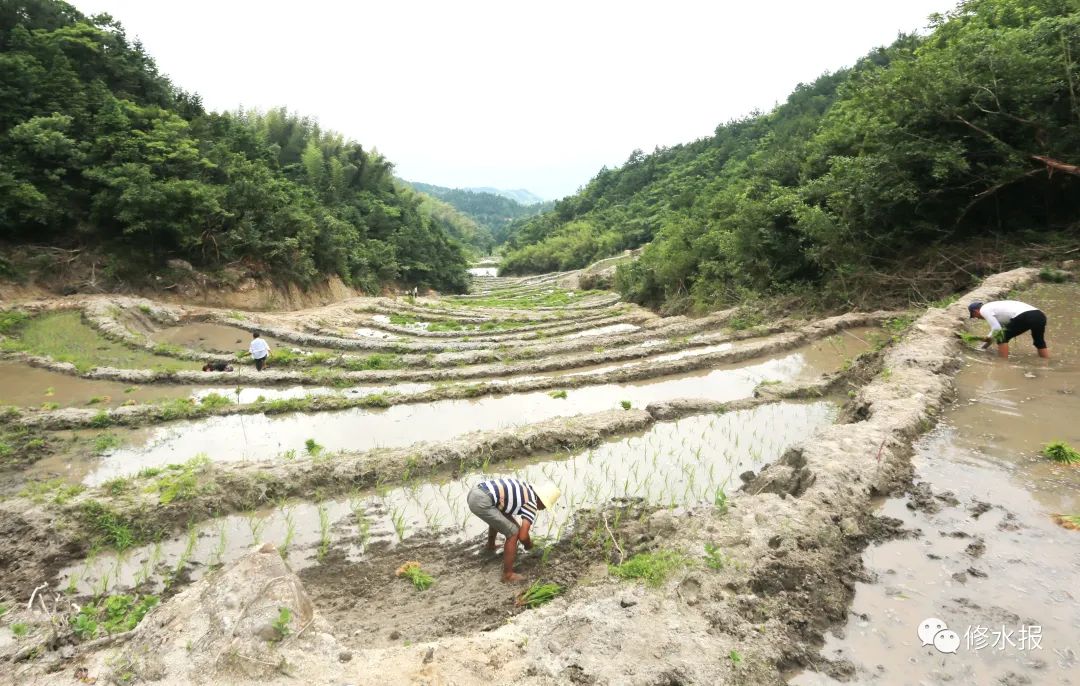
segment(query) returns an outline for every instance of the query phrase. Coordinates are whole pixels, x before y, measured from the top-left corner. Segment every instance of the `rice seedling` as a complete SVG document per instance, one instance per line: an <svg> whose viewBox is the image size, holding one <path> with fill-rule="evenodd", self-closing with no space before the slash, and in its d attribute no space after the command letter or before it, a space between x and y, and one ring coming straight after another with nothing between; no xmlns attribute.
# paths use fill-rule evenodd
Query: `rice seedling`
<svg viewBox="0 0 1080 686"><path fill-rule="evenodd" d="M556 391L549 392L549 396L555 399L567 399L567 392L564 390L558 390Z"/></svg>
<svg viewBox="0 0 1080 686"><path fill-rule="evenodd" d="M292 507L287 508L283 506L281 509L283 519L286 525L286 533L282 543L279 549L279 553L283 559L287 559L288 551L295 537L296 527L294 516L294 511Z"/></svg>
<svg viewBox="0 0 1080 686"><path fill-rule="evenodd" d="M197 543L198 531L193 521L189 526L187 540L185 547L178 559L174 567L165 583L166 588L170 587L186 567L192 558Z"/></svg>
<svg viewBox="0 0 1080 686"><path fill-rule="evenodd" d="M260 543L261 534L266 524L266 518L260 515L253 510L245 514L245 519L251 535L253 545Z"/></svg>
<svg viewBox="0 0 1080 686"><path fill-rule="evenodd" d="M308 438L305 442L305 452L312 457L316 457L323 451L323 447L312 438Z"/></svg>
<svg viewBox="0 0 1080 686"><path fill-rule="evenodd" d="M405 578L412 583L417 590L424 591L431 587L436 579L422 569L421 564L417 561L408 561L398 568L395 574L396 576Z"/></svg>
<svg viewBox="0 0 1080 686"><path fill-rule="evenodd" d="M226 529L225 522L221 522L217 528L217 543L214 544L214 549L211 553L210 558L210 566L215 567L220 566L225 556L225 552L229 538L229 535Z"/></svg>
<svg viewBox="0 0 1080 686"><path fill-rule="evenodd" d="M551 582L545 583L538 580L532 584L522 593L518 597L515 602L516 605L530 608L530 609L538 607L550 601L562 593L563 589L560 585Z"/></svg>
<svg viewBox="0 0 1080 686"><path fill-rule="evenodd" d="M403 510L399 510L395 508L391 508L391 520L399 542L403 542L406 530L405 515Z"/></svg>
<svg viewBox="0 0 1080 686"><path fill-rule="evenodd" d="M728 510L728 499L723 487L718 487L714 496L714 505L720 514L726 514Z"/></svg>
<svg viewBox="0 0 1080 686"><path fill-rule="evenodd" d="M1068 444L1062 441L1055 441L1045 445L1040 453L1044 456L1052 461L1063 464L1080 464L1080 453Z"/></svg>
<svg viewBox="0 0 1080 686"><path fill-rule="evenodd" d="M330 543L330 526L328 509L325 503L319 503L318 508L318 513L320 528L320 543L317 552L317 559L321 562L328 551Z"/></svg>

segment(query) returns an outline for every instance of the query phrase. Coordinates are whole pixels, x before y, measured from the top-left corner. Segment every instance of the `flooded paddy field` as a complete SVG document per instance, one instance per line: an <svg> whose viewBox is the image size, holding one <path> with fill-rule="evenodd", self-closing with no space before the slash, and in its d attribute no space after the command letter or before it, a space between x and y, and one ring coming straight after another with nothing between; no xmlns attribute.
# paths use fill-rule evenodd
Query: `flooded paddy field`
<svg viewBox="0 0 1080 686"><path fill-rule="evenodd" d="M1040 451L1052 440L1080 446L1080 312L1074 306L1080 290L1076 285L1041 285L1015 297L1043 308L1050 318L1046 336L1053 356L1047 363L1036 356L1028 334L1014 341L1007 362L987 353L967 351L956 380L958 396L938 427L915 445L913 486L905 495L881 501L877 515L894 520L905 535L869 547L863 558L868 578L857 585L848 623L828 635L821 655L850 663L855 682L889 684L1075 684L1080 652L1080 532L1059 526L1054 516L1080 513L1080 466L1050 462ZM960 637L955 654L923 643L916 629L928 618L939 619ZM842 683L809 671L789 681L800 686ZM968 327L982 335L985 324Z"/></svg>
<svg viewBox="0 0 1080 686"><path fill-rule="evenodd" d="M1075 431L1077 357L1067 305L1077 297L1075 286L1037 286L1016 296L1046 306L1055 358L1044 366L1019 342L1007 364L961 346L965 300L1000 298L1038 278L1032 269L991 277L955 304L903 316L885 313L832 328L797 322L769 323L743 337L725 327L732 311L697 320L640 313L608 293L571 291L572 275L514 278L480 276L470 296L410 299L392 322L391 299L360 299L295 313L232 313L124 300L121 316L97 299L84 322L68 317L59 324L93 330L112 366L138 371L244 348L252 327L265 326L282 346L342 351L322 332L354 333L374 346L406 345L378 383L342 384L324 357L314 358L312 377L266 376L269 381L138 384L136 401L220 406L219 415L69 431L31 429L53 452L11 468L26 482L0 502L0 591L20 604L0 620L0 658L42 644L40 664L20 658L20 675L70 674L70 659L44 644L48 617L24 606L35 587L51 608L154 597L160 602L131 636L101 649L66 628L64 638L95 677L119 679L118 666L149 679L149 632L159 646L191 636L191 622L236 622L241 609L270 627L286 605L297 613L288 630L308 635L259 647L300 661L325 652L341 680L360 683L373 673L392 682L475 683L476 666L494 658L507 682L524 683L1069 683L1076 647L1052 637L1076 634L1077 534L1051 517L1078 511L1076 467L1048 463L1037 453L1051 440L1080 443ZM502 558L484 549L485 525L468 510L466 495L475 482L499 476L558 485L561 499L538 515L528 550L519 550L514 568L528 583L502 583ZM923 612L955 626L983 621L1042 626L1044 654L946 655L914 641ZM11 379L3 432L20 430L12 418L50 401L81 414L94 394L127 390L56 370L32 369L15 354L2 362ZM308 411L298 400L416 394L401 405ZM530 610L522 592L533 583L555 584L555 600ZM484 375L467 361L497 354L508 373ZM93 363L96 343L80 350L36 350L69 355L80 370ZM440 383L408 375L433 364L436 355L450 375ZM260 398L281 411L228 414ZM393 331L423 321L434 337ZM945 408L959 359L959 399ZM510 357L528 346L532 367ZM136 342L149 334L160 351Z"/></svg>
<svg viewBox="0 0 1080 686"><path fill-rule="evenodd" d="M148 582L164 584L179 564L192 579L206 569L232 561L258 541L274 541L297 570L320 563L332 551L347 562L367 562L370 552L394 546L428 545L433 537L448 545L472 540L485 532L485 525L468 511L465 494L480 479L511 477L531 482L550 481L563 488L562 505L537 520L536 537L555 542L572 529L574 513L583 507L597 508L615 499L632 499L655 507L678 508L725 499L738 483L738 474L775 460L793 441L834 418L836 408L829 402L776 404L722 415L704 415L658 424L641 435L610 440L592 449L561 456L547 456L492 465L484 470L452 477L444 473L431 480L418 476L403 487L358 491L351 498L318 502L286 502L270 508L203 522L177 538L125 552L122 556L102 554L61 571L61 581L87 593L118 585L122 589Z"/></svg>
<svg viewBox="0 0 1080 686"><path fill-rule="evenodd" d="M634 407L681 398L700 398L722 402L750 396L759 384L787 381L808 381L840 368L851 349L823 344L754 362L629 384L597 384L560 392L517 393L466 400L447 400L418 404L397 405L386 409L357 409L334 412L219 416L187 422L174 422L156 429L114 430L124 445L90 462L43 459L30 473L94 485L144 469L184 462L200 454L213 461L277 461L304 454L309 440L330 451L396 447L458 435L473 431L519 426L561 416L569 416L629 406Z"/></svg>

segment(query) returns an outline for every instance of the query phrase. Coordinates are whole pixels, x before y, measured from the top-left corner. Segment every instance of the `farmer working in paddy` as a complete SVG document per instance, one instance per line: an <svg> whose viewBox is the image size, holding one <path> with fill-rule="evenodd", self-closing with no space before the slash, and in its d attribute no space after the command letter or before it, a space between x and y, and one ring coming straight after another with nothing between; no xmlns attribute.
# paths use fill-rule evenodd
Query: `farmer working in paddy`
<svg viewBox="0 0 1080 686"><path fill-rule="evenodd" d="M249 347L249 352L254 360L257 371L262 371L268 358L270 351L268 344L260 337L260 333L256 331L252 333L253 338Z"/></svg>
<svg viewBox="0 0 1080 686"><path fill-rule="evenodd" d="M553 483L534 486L513 478L499 478L482 482L473 487L467 495L467 503L473 513L489 525L489 530L486 548L491 551L495 550L496 533L502 533L506 538L503 556L503 582L523 581L524 577L513 572L513 567L519 541L527 550L533 548L529 530L535 522L537 511L552 507L560 495L560 490ZM514 517L520 517L520 523Z"/></svg>
<svg viewBox="0 0 1080 686"><path fill-rule="evenodd" d="M970 303L968 307L970 318L983 318L990 324L990 333L985 339L983 350L993 342L997 342L999 357L1008 358L1009 352L1009 341L1027 331L1031 332L1033 341L1040 357L1050 358L1049 350L1044 337L1048 317L1040 310L1020 301L1006 300L983 303L978 301Z"/></svg>

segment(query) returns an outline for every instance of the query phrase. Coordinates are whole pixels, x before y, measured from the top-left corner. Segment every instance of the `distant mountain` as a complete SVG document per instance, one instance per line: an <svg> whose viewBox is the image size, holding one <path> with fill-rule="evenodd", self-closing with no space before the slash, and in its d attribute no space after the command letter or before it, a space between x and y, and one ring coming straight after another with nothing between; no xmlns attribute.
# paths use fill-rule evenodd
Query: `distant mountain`
<svg viewBox="0 0 1080 686"><path fill-rule="evenodd" d="M495 244L503 244L514 231L515 222L539 214L552 208L555 203L543 201L533 194L525 190L501 191L494 189L457 189L416 182L405 182L418 192L432 197L450 205L488 231ZM529 199L527 203L519 202L508 194L521 195Z"/></svg>
<svg viewBox="0 0 1080 686"><path fill-rule="evenodd" d="M527 206L545 202L543 198L525 189L519 189L505 190L488 187L472 187L463 189L479 193L486 193L496 195L513 200L520 204Z"/></svg>

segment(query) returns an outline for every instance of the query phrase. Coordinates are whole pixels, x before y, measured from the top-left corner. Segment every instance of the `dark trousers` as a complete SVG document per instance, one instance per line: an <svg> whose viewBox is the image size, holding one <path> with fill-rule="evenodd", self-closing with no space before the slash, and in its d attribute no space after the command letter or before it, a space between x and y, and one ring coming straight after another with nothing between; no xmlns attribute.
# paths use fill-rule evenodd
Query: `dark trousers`
<svg viewBox="0 0 1080 686"><path fill-rule="evenodd" d="M267 357L263 357L261 358L256 358L254 359L256 370L261 372L266 364Z"/></svg>
<svg viewBox="0 0 1080 686"><path fill-rule="evenodd" d="M1044 337L1047 320L1046 314L1039 310L1031 310L1014 317L1005 327L1005 343L1030 330L1035 347L1040 350L1048 347Z"/></svg>

